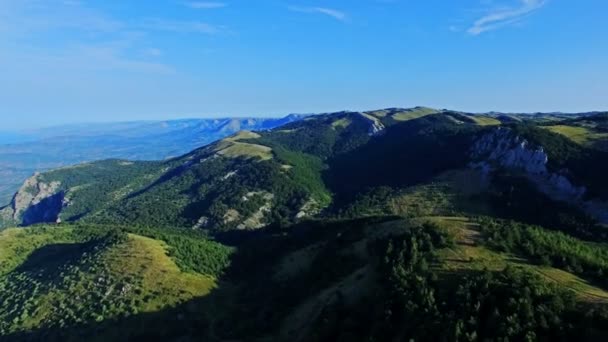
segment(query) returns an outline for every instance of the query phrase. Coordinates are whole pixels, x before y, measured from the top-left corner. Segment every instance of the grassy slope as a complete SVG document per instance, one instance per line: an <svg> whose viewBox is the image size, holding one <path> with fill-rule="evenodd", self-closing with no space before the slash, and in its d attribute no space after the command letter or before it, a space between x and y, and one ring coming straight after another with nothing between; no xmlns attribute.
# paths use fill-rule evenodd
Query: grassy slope
<svg viewBox="0 0 608 342"><path fill-rule="evenodd" d="M428 219L450 230L455 236L456 243L455 247L441 251L440 256L441 263L437 266L440 273L451 275L462 272L487 270L496 271L501 271L510 266L521 267L539 274L548 281L556 283L575 292L580 300L588 302L595 302L608 303L608 292L571 273L551 267L546 267L532 264L520 257L508 254L493 251L482 245L483 238L478 231L476 224L463 217L433 217Z"/></svg>
<svg viewBox="0 0 608 342"><path fill-rule="evenodd" d="M395 215L409 217L458 215L492 215L492 209L482 195L488 187L487 181L475 170L460 169L445 172L426 182L398 190L394 190L380 196L372 192L356 199L345 212L350 215L351 211L358 216Z"/></svg>
<svg viewBox="0 0 608 342"><path fill-rule="evenodd" d="M436 216L394 220L367 226L360 235L353 235L346 230L339 235L350 242L337 248L329 241L322 241L305 245L284 255L276 264L274 279L286 282L301 279L298 276L315 272L318 267L318 259L324 257L327 264L334 263L335 259L327 259L326 250L332 248L337 255L346 256L356 256L364 262L328 282L323 288L317 290L296 305L282 321L281 334L285 340L297 340L313 327L313 323L338 300L351 305L364 301L382 288L376 269L374 257L370 253L369 246L379 239L399 235L408 227L413 227L429 221L435 223L455 236L456 244L452 248L440 250L437 256L437 263L432 267L439 274L439 279L456 283L460 282L462 278L472 272L491 271L500 272L509 267L517 267L539 275L549 283L555 283L574 292L579 301L586 303L603 304L608 303L608 292L571 273L555 268L536 265L520 257L494 251L484 246L483 238L478 232L475 224L463 217L443 217Z"/></svg>
<svg viewBox="0 0 608 342"><path fill-rule="evenodd" d="M414 216L421 216L444 215L460 213L488 213L490 210L485 202L475 198L475 196L480 194L488 187L486 183L478 172L471 170L454 170L442 174L435 178L432 182L412 187L404 190L400 195L395 197L390 200L391 214Z"/></svg>
<svg viewBox="0 0 608 342"><path fill-rule="evenodd" d="M161 241L136 235L130 234L127 242L117 246L104 255L103 263L108 269L112 278L124 283L133 278L139 278L139 287L141 291L134 300L142 300L141 312L153 312L168 306L173 306L193 298L206 295L214 288L216 282L214 278L196 273L185 273L181 271L174 261L167 254L167 244ZM148 296L149 300L145 301Z"/></svg>
<svg viewBox="0 0 608 342"><path fill-rule="evenodd" d="M589 128L580 126L560 125L554 125L552 126L546 126L546 128L553 132L563 135L567 137L571 140L581 145L588 146L592 146L599 141L603 140L608 139L608 133L595 132L595 131Z"/></svg>
<svg viewBox="0 0 608 342"><path fill-rule="evenodd" d="M220 155L230 158L236 158L240 157L249 158L257 158L261 160L267 160L272 159L272 149L266 146L255 144L241 142L241 140L250 139L255 139L260 137L259 134L252 132L242 131L231 137L225 139L216 144L214 151Z"/></svg>
<svg viewBox="0 0 608 342"><path fill-rule="evenodd" d="M485 126L489 126L500 125L501 123L500 121L494 118L488 116L482 115L469 115L469 117L476 121L478 125Z"/></svg>
<svg viewBox="0 0 608 342"><path fill-rule="evenodd" d="M0 275L3 276L12 271L19 265L25 261L28 255L36 249L50 243L66 243L71 241L69 234L69 230L59 231L37 230L12 228L0 232Z"/></svg>
<svg viewBox="0 0 608 342"><path fill-rule="evenodd" d="M406 121L416 119L425 116L433 114L435 114L439 111L431 108L427 108L421 107L396 113L395 114L391 116L394 120L399 121Z"/></svg>
<svg viewBox="0 0 608 342"><path fill-rule="evenodd" d="M168 255L168 247L165 242L129 233L125 240L108 246L83 247L85 245L71 227L49 228L37 227L25 229L10 229L0 233L0 263L1 267L0 286L0 330L6 334L38 328L54 328L121 317L134 314L159 311L206 295L217 285L214 277L193 272L184 273Z"/></svg>

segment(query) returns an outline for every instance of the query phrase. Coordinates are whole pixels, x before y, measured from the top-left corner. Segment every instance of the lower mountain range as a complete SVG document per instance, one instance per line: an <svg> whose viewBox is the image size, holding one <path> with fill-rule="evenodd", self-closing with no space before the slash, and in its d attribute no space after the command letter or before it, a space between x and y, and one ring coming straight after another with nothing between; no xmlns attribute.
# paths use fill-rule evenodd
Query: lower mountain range
<svg viewBox="0 0 608 342"><path fill-rule="evenodd" d="M169 121L148 121L70 125L39 129L31 129L16 133L0 132L0 204L7 204L24 180L34 173L85 162L113 158L136 160L160 160L184 154L194 149L243 130L267 130L300 119L302 115L290 115L283 118L228 118L206 119L189 119Z"/></svg>
<svg viewBox="0 0 608 342"><path fill-rule="evenodd" d="M154 162L118 158L84 163L38 173L27 179L0 213L0 321L0 335L7 340L143 340L154 339L182 341L366 341L605 340L608 333L608 113L511 115L498 113L478 114L420 108L345 112L290 118L275 128L238 126L238 132L208 144L182 140L148 145L147 150L188 143L193 150L180 154L177 146Z"/></svg>

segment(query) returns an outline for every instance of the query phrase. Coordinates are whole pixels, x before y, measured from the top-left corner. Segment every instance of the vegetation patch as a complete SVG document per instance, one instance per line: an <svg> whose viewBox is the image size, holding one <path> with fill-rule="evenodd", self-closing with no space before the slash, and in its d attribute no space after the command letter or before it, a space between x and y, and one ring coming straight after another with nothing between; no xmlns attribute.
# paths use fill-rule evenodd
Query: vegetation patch
<svg viewBox="0 0 608 342"><path fill-rule="evenodd" d="M223 142L218 145L216 152L220 155L231 158L243 157L248 158L258 158L262 160L267 160L272 158L272 149L268 147L260 145L251 144L238 142Z"/></svg>
<svg viewBox="0 0 608 342"><path fill-rule="evenodd" d="M397 121L407 121L415 119L429 115L438 113L438 111L434 109L422 107L418 107L413 109L401 111L395 113L390 116L391 118Z"/></svg>
<svg viewBox="0 0 608 342"><path fill-rule="evenodd" d="M597 132L590 128L581 126L559 125L554 125L552 126L543 126L547 129L551 131L565 136L576 143L584 146L588 146L593 147L599 142L604 141L608 139L608 132Z"/></svg>
<svg viewBox="0 0 608 342"><path fill-rule="evenodd" d="M481 115L472 115L468 116L471 117L478 125L485 126L492 126L501 125L501 123L499 120L489 116Z"/></svg>

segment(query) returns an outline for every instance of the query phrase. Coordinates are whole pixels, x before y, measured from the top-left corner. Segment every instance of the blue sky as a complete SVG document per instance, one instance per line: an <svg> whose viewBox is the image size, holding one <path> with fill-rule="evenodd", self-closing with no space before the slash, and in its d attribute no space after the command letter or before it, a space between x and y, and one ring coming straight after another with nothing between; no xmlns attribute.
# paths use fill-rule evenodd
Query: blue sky
<svg viewBox="0 0 608 342"><path fill-rule="evenodd" d="M286 114L422 105L471 111L571 111L608 110L608 27L605 23L608 2L603 0L232 0L221 1L141 0L0 0L0 116L4 125L0 130L72 122L103 121L219 116L274 116Z"/></svg>

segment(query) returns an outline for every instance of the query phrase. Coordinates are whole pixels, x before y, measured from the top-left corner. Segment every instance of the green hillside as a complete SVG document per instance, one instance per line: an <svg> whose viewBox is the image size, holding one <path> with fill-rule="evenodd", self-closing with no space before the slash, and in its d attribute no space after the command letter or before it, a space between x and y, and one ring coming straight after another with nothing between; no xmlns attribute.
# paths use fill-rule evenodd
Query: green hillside
<svg viewBox="0 0 608 342"><path fill-rule="evenodd" d="M56 227L43 226L34 228L5 230L0 235L0 246L2 246L0 283L2 308L0 312L0 333L4 335L33 330L69 329L85 323L98 322L160 311L208 295L217 285L217 279L227 265L231 249L198 237L190 237L179 232L82 226L68 226Z"/></svg>
<svg viewBox="0 0 608 342"><path fill-rule="evenodd" d="M316 115L269 131L240 133L171 160L156 162L101 161L39 174L27 181L10 206L0 210L5 226L25 225L0 232L0 332L7 341L52 340L289 341L513 340L602 340L608 338L608 260L606 152L555 130L558 125L578 128L580 118L525 119L503 123L498 116L416 108Z"/></svg>
<svg viewBox="0 0 608 342"><path fill-rule="evenodd" d="M562 135L580 145L606 151L608 151L608 114L603 113L582 117L580 118L563 120L552 125L545 126L545 128Z"/></svg>
<svg viewBox="0 0 608 342"><path fill-rule="evenodd" d="M134 230L87 226L37 227L3 232L0 241L7 252L2 255L2 332L10 340L46 338L66 340L140 339L150 335L170 340L300 340L311 341L389 339L418 336L439 339L446 334L459 341L474 336L518 339L533 335L543 339L605 336L608 316L596 309L608 302L608 293L592 274L558 263L551 265L521 249L504 250L489 232L511 228L496 220L490 229L487 221L445 217L424 217L408 219L386 217L353 220L311 221L287 229L269 230L253 238L241 233L238 251L190 235L189 246L200 246L196 256L207 256L207 261L196 267L177 251L185 243L180 232L142 229ZM603 265L603 255L587 254L566 254L574 262ZM548 250L562 246L533 239L527 248ZM29 240L38 242L25 252L24 247ZM546 233L546 239L561 238L555 233ZM569 245L586 243L570 238ZM591 319L581 331L584 317ZM602 246L587 246L599 251Z"/></svg>

